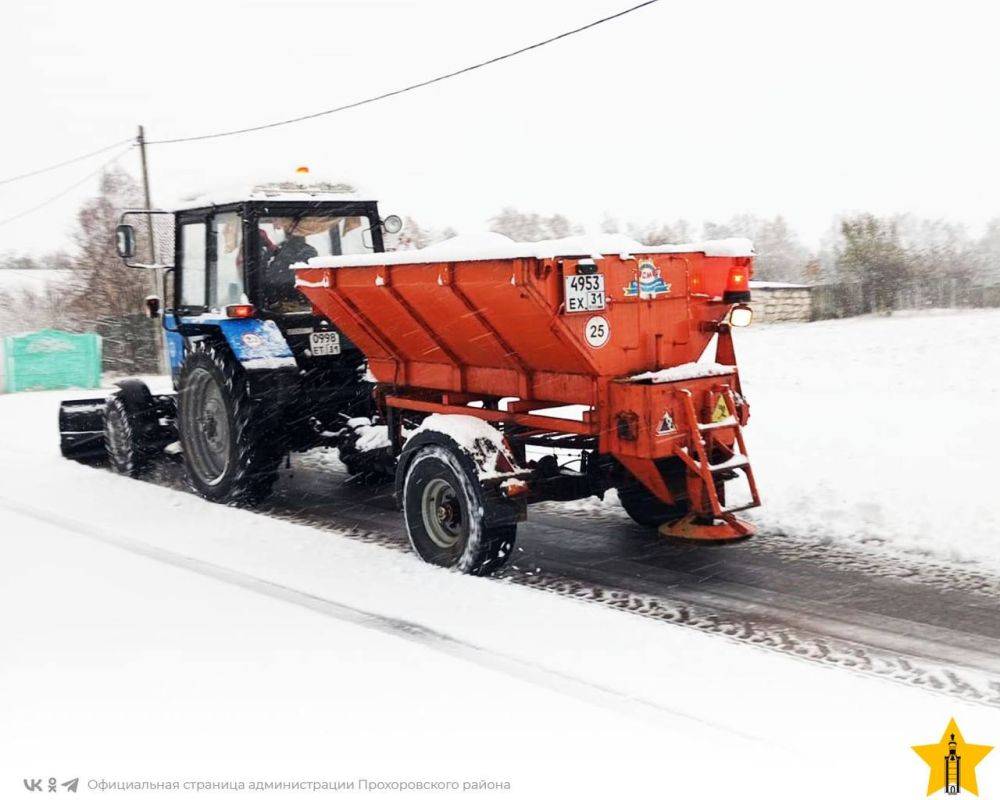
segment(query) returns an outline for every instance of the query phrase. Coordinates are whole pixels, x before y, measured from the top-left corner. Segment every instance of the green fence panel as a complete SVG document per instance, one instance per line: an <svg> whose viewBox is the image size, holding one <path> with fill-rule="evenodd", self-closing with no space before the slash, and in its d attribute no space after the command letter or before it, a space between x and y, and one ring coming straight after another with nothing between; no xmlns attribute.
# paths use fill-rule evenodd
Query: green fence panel
<svg viewBox="0 0 1000 800"><path fill-rule="evenodd" d="M55 330L43 330L38 332L4 338L4 367L6 390L10 392L39 389L57 389L73 387L90 388L99 387L101 378L101 337L93 333L74 334Z"/></svg>

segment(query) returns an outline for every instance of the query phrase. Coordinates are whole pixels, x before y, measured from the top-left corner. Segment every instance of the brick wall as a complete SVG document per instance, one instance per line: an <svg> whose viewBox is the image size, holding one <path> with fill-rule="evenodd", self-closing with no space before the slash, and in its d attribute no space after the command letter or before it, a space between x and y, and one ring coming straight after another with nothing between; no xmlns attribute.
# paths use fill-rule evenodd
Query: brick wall
<svg viewBox="0 0 1000 800"><path fill-rule="evenodd" d="M750 305L754 309L754 323L787 322L809 322L812 318L812 300L810 287L797 285L777 286L756 286L751 282L752 300Z"/></svg>

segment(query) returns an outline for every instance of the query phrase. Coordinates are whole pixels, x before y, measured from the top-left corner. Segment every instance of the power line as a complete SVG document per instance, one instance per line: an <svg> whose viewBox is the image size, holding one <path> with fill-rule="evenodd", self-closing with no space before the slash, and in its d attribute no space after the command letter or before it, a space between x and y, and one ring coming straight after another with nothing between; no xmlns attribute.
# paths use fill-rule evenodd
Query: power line
<svg viewBox="0 0 1000 800"><path fill-rule="evenodd" d="M292 118L245 128L200 135L147 141L148 145L188 142L218 138L259 131L292 124L359 107L431 85L517 56L574 35L619 18L655 3L660 0L646 0L634 6L549 38L487 60L417 83L396 89L371 97L329 109Z"/></svg>
<svg viewBox="0 0 1000 800"><path fill-rule="evenodd" d="M0 227L4 226L47 206L66 195L116 162L134 147L134 143L129 145L110 159L104 162L95 170L89 173L79 180L61 190L61 191L38 204L7 218L0 219Z"/></svg>
<svg viewBox="0 0 1000 800"><path fill-rule="evenodd" d="M133 140L131 138L112 143L96 150L68 159L52 165L24 173L8 177L0 180L0 186L39 175L70 165L86 160L115 148Z"/></svg>

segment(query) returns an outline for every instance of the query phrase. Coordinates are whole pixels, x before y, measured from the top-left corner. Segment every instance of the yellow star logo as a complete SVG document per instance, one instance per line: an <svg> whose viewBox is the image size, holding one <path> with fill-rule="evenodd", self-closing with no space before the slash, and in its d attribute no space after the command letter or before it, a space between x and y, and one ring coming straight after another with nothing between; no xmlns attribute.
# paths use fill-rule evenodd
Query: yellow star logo
<svg viewBox="0 0 1000 800"><path fill-rule="evenodd" d="M929 796L940 790L947 789L949 795L965 789L978 797L978 788L975 771L976 766L993 748L989 746L966 743L954 719L951 719L939 743L912 746L913 750L925 761L930 768L927 795Z"/></svg>

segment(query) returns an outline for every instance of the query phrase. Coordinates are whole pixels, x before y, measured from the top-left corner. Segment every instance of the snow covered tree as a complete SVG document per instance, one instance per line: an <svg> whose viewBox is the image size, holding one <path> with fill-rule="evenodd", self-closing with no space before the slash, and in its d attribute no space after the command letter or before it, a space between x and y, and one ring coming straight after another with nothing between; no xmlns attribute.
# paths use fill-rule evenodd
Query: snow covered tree
<svg viewBox="0 0 1000 800"><path fill-rule="evenodd" d="M600 228L601 232L607 234L616 234L620 232L620 228L619 221L607 212L604 213Z"/></svg>
<svg viewBox="0 0 1000 800"><path fill-rule="evenodd" d="M506 207L490 220L490 230L503 234L516 241L539 241L547 239L556 239L583 233L583 228L559 213L546 217L536 213L523 213L512 207Z"/></svg>
<svg viewBox="0 0 1000 800"><path fill-rule="evenodd" d="M795 282L804 280L806 268L815 257L800 241L797 234L791 229L783 216L779 215L772 218L764 218L749 214L739 214L724 223L705 222L704 235L706 239L714 239L732 237L745 237L753 241L757 255L754 264L755 277L760 280Z"/></svg>
<svg viewBox="0 0 1000 800"><path fill-rule="evenodd" d="M454 236L456 232L450 226L443 229L427 228L422 227L414 218L407 216L404 220L403 228L398 235L384 235L386 251L421 249Z"/></svg>
<svg viewBox="0 0 1000 800"><path fill-rule="evenodd" d="M679 219L672 222L652 222L644 224L629 223L627 229L630 237L646 245L657 245L687 242L695 238L692 234L692 226L685 220Z"/></svg>
<svg viewBox="0 0 1000 800"><path fill-rule="evenodd" d="M884 313L891 311L895 303L897 293L906 283L911 273L909 260L900 239L897 220L877 217L871 214L865 213L843 218L841 222L841 233L842 239L837 258L838 268L841 274L860 285L865 309Z"/></svg>
<svg viewBox="0 0 1000 800"><path fill-rule="evenodd" d="M979 280L983 286L1000 286L1000 218L994 218L987 223L984 233L974 245L978 256L979 270Z"/></svg>

